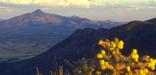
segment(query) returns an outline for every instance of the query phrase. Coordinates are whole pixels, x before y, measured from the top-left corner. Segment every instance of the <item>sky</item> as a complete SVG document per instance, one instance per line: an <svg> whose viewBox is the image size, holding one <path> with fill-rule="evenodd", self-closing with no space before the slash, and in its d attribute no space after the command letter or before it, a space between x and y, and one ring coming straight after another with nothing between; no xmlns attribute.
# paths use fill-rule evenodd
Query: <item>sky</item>
<svg viewBox="0 0 156 75"><path fill-rule="evenodd" d="M104 20L121 21L125 21L140 20L145 20L156 17L156 0L0 0L0 19L8 19L12 17L20 15L26 13L32 12L36 10L36 9L40 9L48 13L52 13L67 16L78 16L91 19L94 20L99 20L103 21Z"/></svg>

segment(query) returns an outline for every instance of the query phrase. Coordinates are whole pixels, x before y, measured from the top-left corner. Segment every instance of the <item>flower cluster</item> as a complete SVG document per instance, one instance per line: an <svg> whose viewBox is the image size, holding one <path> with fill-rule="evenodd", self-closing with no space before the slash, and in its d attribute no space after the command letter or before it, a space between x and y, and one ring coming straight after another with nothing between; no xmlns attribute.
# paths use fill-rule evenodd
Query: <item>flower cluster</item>
<svg viewBox="0 0 156 75"><path fill-rule="evenodd" d="M156 59L154 59L150 58L150 60L148 64L148 66L151 70L155 70L156 63Z"/></svg>
<svg viewBox="0 0 156 75"><path fill-rule="evenodd" d="M102 73L102 72L106 72L108 69L113 71L111 71L112 73L110 74L117 75L123 74L130 75L149 75L154 74L156 73L151 70L155 70L156 63L156 59L150 58L149 56L139 57L138 50L136 49L132 49L132 54L131 52L130 56L126 56L122 55L121 51L124 47L124 43L125 44L122 40L120 40L117 38L116 37L113 41L107 40L109 39L105 40L101 40L98 42L98 46L99 45L103 47L103 50L99 51L101 52L97 54L97 57L99 62L99 66L101 70L101 75ZM110 72L109 70L108 72Z"/></svg>
<svg viewBox="0 0 156 75"><path fill-rule="evenodd" d="M143 69L138 71L139 73L137 74L143 75L147 75L148 73L148 69Z"/></svg>
<svg viewBox="0 0 156 75"><path fill-rule="evenodd" d="M131 54L131 58L136 62L138 62L139 58L139 56L137 52L137 49L133 49Z"/></svg>
<svg viewBox="0 0 156 75"><path fill-rule="evenodd" d="M114 41L105 40L104 42L104 40L100 40L98 43L98 45L100 45L104 47L105 48L107 48L112 51L116 49L123 49L124 47L124 43L121 39L120 42L118 38L115 38Z"/></svg>
<svg viewBox="0 0 156 75"><path fill-rule="evenodd" d="M108 62L104 60L100 60L99 63L100 61L100 66L101 70L105 70L108 69L112 70L114 67Z"/></svg>
<svg viewBox="0 0 156 75"><path fill-rule="evenodd" d="M97 54L97 58L101 59L102 58L106 56L105 50L101 50L101 53Z"/></svg>

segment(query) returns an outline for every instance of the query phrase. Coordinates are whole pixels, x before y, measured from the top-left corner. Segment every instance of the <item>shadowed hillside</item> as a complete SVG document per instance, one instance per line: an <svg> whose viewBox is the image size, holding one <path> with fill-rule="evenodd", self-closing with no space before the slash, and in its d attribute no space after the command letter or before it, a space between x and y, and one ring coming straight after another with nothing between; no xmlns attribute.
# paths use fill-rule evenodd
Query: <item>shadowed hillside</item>
<svg viewBox="0 0 156 75"><path fill-rule="evenodd" d="M47 50L51 47L55 45L57 43L63 40L71 34L76 30L78 29L89 28L95 28L95 29L103 27L104 28L108 28L121 24L118 22L114 22L108 21L110 22L100 21L93 21L86 18L82 18L77 16L70 16L72 17L63 16L55 14L46 13L39 9L36 10L30 13L28 13L11 18L7 20L4 20L0 22L0 57L1 61L16 61L31 58Z"/></svg>
<svg viewBox="0 0 156 75"><path fill-rule="evenodd" d="M63 64L63 66L67 66L64 64L64 60L66 59L70 61L77 60L83 57L87 57L85 58L91 57L95 57L97 50L99 50L101 49L97 44L99 40L108 38L113 39L115 38L113 37L118 37L124 41L125 41L125 50L122 52L125 54L129 54L132 48L134 48L138 49L141 55L146 54L150 55L151 56L156 57L155 54L156 54L155 49L156 49L155 45L156 45L155 41L156 35L156 26L154 23L138 21L133 21L121 26L116 27L109 29L89 29L91 28L77 30L77 31L61 42L57 44L53 47L51 48L47 51L31 59L26 60L18 62L13 63L9 65L8 63L4 63L2 67L0 68L0 72L4 75L8 75L12 74L19 75L34 75L35 73L35 67L38 66L41 71L42 71L43 75L45 75L49 74L49 71L56 68L58 65L59 64Z"/></svg>

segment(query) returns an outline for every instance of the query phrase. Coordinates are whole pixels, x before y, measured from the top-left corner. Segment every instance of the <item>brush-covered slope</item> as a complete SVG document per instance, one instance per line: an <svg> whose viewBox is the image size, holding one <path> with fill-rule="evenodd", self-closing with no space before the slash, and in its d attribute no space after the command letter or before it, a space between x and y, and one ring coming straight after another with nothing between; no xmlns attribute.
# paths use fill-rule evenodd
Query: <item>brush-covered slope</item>
<svg viewBox="0 0 156 75"><path fill-rule="evenodd" d="M139 54L148 54L151 56L156 57L155 54L156 56L156 41L156 25L153 23L147 21L141 22L143 21L133 21L121 26L116 27L109 29L85 29L78 30L75 32L70 36L63 41L59 43L47 51L42 54L31 59L13 63L12 64L4 63L2 65L0 69L0 73L1 73L4 75L9 75L13 74L18 75L34 75L35 73L35 67L38 66L42 73L45 75L49 74L49 71L55 68L59 64L63 64L65 67L64 62L64 60L67 59L72 61L73 60L77 60L83 57L94 57L96 53L100 48L101 47L97 46L97 42L101 39L105 39L107 38L112 39L110 38L118 37L124 41L125 41L125 49L123 53L125 54L129 53L132 48L136 48L139 49Z"/></svg>

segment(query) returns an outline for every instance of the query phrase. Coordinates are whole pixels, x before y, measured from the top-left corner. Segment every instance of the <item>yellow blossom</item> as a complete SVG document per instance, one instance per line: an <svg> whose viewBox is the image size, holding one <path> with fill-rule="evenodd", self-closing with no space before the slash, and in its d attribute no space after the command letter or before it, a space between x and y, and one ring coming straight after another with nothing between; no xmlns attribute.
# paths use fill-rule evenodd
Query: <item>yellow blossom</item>
<svg viewBox="0 0 156 75"><path fill-rule="evenodd" d="M143 71L144 70L140 70L140 74L143 75L145 75Z"/></svg>
<svg viewBox="0 0 156 75"><path fill-rule="evenodd" d="M99 53L98 55L97 53L97 58L99 59L103 58L103 55Z"/></svg>
<svg viewBox="0 0 156 75"><path fill-rule="evenodd" d="M137 49L133 49L132 53L135 54L137 54Z"/></svg>
<svg viewBox="0 0 156 75"><path fill-rule="evenodd" d="M105 63L105 61L104 60L100 60L100 65L104 65Z"/></svg>
<svg viewBox="0 0 156 75"><path fill-rule="evenodd" d="M148 71L148 69L141 69L143 70L139 70L139 75L147 75Z"/></svg>
<svg viewBox="0 0 156 75"><path fill-rule="evenodd" d="M148 72L148 69L144 69L144 71L147 75Z"/></svg>
<svg viewBox="0 0 156 75"><path fill-rule="evenodd" d="M104 55L105 55L105 50L101 50L101 54Z"/></svg>
<svg viewBox="0 0 156 75"><path fill-rule="evenodd" d="M155 70L155 66L156 64L155 59L153 59L151 58L149 63L148 66L150 68L152 69L150 70Z"/></svg>
<svg viewBox="0 0 156 75"><path fill-rule="evenodd" d="M102 41L101 39L98 43L98 45L103 45L104 43L103 39Z"/></svg>
<svg viewBox="0 0 156 75"><path fill-rule="evenodd" d="M131 70L130 66L127 66L126 68L129 73Z"/></svg>
<svg viewBox="0 0 156 75"><path fill-rule="evenodd" d="M137 63L139 67L140 66L143 64L140 62Z"/></svg>
<svg viewBox="0 0 156 75"><path fill-rule="evenodd" d="M113 51L116 47L116 45L113 41L109 44L111 44L109 50Z"/></svg>
<svg viewBox="0 0 156 75"><path fill-rule="evenodd" d="M136 62L138 62L139 58L139 55L137 53L137 49L133 49L131 56L132 59Z"/></svg>
<svg viewBox="0 0 156 75"><path fill-rule="evenodd" d="M134 61L138 62L139 55L138 54L134 54L133 56L132 54L132 57Z"/></svg>
<svg viewBox="0 0 156 75"><path fill-rule="evenodd" d="M156 59L153 59L153 62L156 63Z"/></svg>
<svg viewBox="0 0 156 75"><path fill-rule="evenodd" d="M111 47L114 48L116 47L116 45L112 40L111 45Z"/></svg>
<svg viewBox="0 0 156 75"><path fill-rule="evenodd" d="M110 72L113 72L114 68L115 69L121 70L119 72L119 75L121 74L126 75L126 74L131 75L148 75L153 71L151 70L155 70L156 63L156 59L153 59L148 56L144 56L143 58L141 57L139 57L139 55L137 51L137 49L133 49L131 54L128 57L123 55L121 51L124 47L124 41L120 40L117 38L116 37L113 41L107 40L100 40L98 44L104 48L106 50L101 50L101 51L98 55L97 53L97 57L99 60L99 67L97 67L97 69L101 69L101 71L95 71L96 73L96 75L101 75L101 74L106 72L107 74L107 70L110 70ZM117 64L125 64L123 65L119 65L119 67L116 67ZM106 52L107 51L109 52ZM126 66L127 65L129 66Z"/></svg>
<svg viewBox="0 0 156 75"><path fill-rule="evenodd" d="M124 45L124 43L121 39L121 41L119 41L118 46L119 49L123 49Z"/></svg>
<svg viewBox="0 0 156 75"><path fill-rule="evenodd" d="M106 69L106 66L105 65L101 65L101 69L104 70Z"/></svg>

